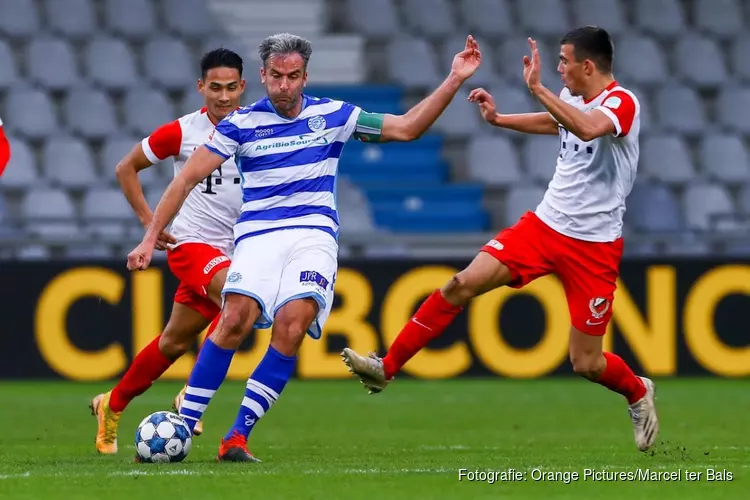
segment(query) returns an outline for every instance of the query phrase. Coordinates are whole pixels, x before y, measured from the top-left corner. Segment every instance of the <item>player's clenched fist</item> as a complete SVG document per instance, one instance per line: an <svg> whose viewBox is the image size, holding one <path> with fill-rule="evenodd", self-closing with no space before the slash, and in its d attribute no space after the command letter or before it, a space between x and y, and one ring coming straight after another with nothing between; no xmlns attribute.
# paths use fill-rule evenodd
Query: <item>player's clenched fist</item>
<svg viewBox="0 0 750 500"><path fill-rule="evenodd" d="M144 270L148 268L153 254L154 245L149 245L145 242L144 241L128 254L128 262L127 266L129 271L138 270Z"/></svg>
<svg viewBox="0 0 750 500"><path fill-rule="evenodd" d="M495 101L491 94L482 88L478 88L471 91L468 97L468 101L478 104L482 118L488 122L492 123L496 116L497 111Z"/></svg>

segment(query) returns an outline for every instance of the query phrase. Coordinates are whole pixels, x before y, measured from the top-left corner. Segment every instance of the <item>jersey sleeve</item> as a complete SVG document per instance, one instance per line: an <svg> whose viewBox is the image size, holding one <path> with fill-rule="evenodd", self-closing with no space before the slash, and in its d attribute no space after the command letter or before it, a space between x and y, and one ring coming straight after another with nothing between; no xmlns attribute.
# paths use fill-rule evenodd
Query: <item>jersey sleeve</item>
<svg viewBox="0 0 750 500"><path fill-rule="evenodd" d="M154 164L173 156L179 155L182 141L182 128L178 119L174 121L163 125L156 129L152 134L145 138L141 142L144 153L150 162Z"/></svg>
<svg viewBox="0 0 750 500"><path fill-rule="evenodd" d="M237 111L233 111L218 123L205 146L210 151L220 156L226 160L235 155L243 141L244 134L237 122Z"/></svg>
<svg viewBox="0 0 750 500"><path fill-rule="evenodd" d="M637 107L635 100L629 93L621 90L615 90L608 95L604 100L601 105L594 108L605 114L613 123L615 127L615 137L621 137L625 136L629 133L635 118Z"/></svg>
<svg viewBox="0 0 750 500"><path fill-rule="evenodd" d="M2 126L2 122L0 119L0 176L3 173L10 159L11 150L10 149L10 143L5 135L4 130Z"/></svg>

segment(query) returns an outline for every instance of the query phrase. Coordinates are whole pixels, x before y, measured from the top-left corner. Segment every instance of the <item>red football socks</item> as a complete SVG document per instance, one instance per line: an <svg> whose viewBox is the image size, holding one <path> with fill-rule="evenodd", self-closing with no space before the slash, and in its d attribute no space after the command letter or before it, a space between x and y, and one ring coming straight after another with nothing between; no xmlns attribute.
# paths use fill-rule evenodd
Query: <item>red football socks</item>
<svg viewBox="0 0 750 500"><path fill-rule="evenodd" d="M112 391L110 399L110 407L113 412L120 412L124 410L130 401L147 390L173 363L160 352L159 345L161 334L137 354L128 370L120 381Z"/></svg>
<svg viewBox="0 0 750 500"><path fill-rule="evenodd" d="M403 328L389 349L387 355L383 358L383 362L386 379L392 378L401 368L407 362L431 341L441 335L463 309L459 306L455 306L446 301L439 290L435 290L425 301L410 320Z"/></svg>
<svg viewBox="0 0 750 500"><path fill-rule="evenodd" d="M612 353L605 352L604 356L606 360L606 367L604 371L597 382L605 387L626 397L629 404L633 404L642 398L646 393L646 388L641 379L635 375L622 358Z"/></svg>

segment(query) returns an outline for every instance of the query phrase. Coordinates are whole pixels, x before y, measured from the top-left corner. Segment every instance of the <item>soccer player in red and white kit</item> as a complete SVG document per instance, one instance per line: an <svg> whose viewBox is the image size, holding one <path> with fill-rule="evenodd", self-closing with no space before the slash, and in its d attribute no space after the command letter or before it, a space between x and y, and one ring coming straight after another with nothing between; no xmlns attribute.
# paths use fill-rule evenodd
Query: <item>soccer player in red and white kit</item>
<svg viewBox="0 0 750 500"><path fill-rule="evenodd" d="M220 318L221 295L234 246L233 227L239 213L242 201L240 178L234 160L230 158L202 183L192 190L172 223L169 233L163 232L158 241L156 249L166 250L170 269L180 282L175 295L171 316L163 332L137 355L126 373L113 390L95 397L89 406L99 422L95 446L101 454L117 453L117 431L120 415L132 399L146 391L176 360L188 350L205 328L209 325L209 336ZM239 106L246 84L242 76L243 62L239 54L222 48L206 53L201 60L201 79L197 82L198 89L205 97L205 107L160 127L136 146L117 166L117 176L125 195L145 228L150 224L153 213L146 202L137 173L162 160L173 157L175 175L179 173L194 150L208 141L217 123ZM174 401L178 410L184 397L184 388ZM195 435L203 430L197 425Z"/></svg>
<svg viewBox="0 0 750 500"><path fill-rule="evenodd" d="M9 161L11 151L9 142L5 134L3 127L3 123L0 118L0 176L3 173Z"/></svg>
<svg viewBox="0 0 750 500"><path fill-rule="evenodd" d="M613 299L623 247L622 231L625 202L634 182L639 155L640 104L633 93L619 85L612 75L613 47L607 31L588 25L574 30L562 37L558 68L565 86L559 97L544 87L540 81L540 58L535 42L530 38L531 57L524 56L524 77L530 91L546 108L547 112L510 115L497 114L493 97L481 88L471 91L469 100L478 104L483 118L491 124L527 133L560 135L560 144L554 176L543 199L535 211L526 213L515 225L504 230L484 246L467 268L457 274L441 289L430 295L403 329L382 359L373 354L364 357L347 348L342 353L343 360L373 394L382 391L402 366L433 339L439 336L472 298L502 286L520 288L542 276L555 273L561 281L566 294L571 320L569 355L576 373L624 396L628 402L637 447L643 451L652 446L658 433L658 422L654 401L654 384L650 379L636 376L619 356L603 351L602 337L611 318Z"/></svg>

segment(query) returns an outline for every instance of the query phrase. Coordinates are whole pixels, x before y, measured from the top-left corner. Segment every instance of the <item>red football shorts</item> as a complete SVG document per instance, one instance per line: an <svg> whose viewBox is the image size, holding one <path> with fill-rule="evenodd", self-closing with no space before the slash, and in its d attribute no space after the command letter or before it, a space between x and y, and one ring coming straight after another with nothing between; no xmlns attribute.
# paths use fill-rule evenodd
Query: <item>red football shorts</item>
<svg viewBox="0 0 750 500"><path fill-rule="evenodd" d="M543 222L532 212L526 212L515 225L503 230L480 250L491 255L507 266L511 273L511 288L521 288L536 279L549 274L555 274L561 281L566 295L572 326L587 334L599 336L603 335L611 318L614 295L623 249L622 238L609 242L588 242L566 236L556 231Z"/></svg>
<svg viewBox="0 0 750 500"><path fill-rule="evenodd" d="M173 301L184 305L200 313L209 321L213 320L219 313L220 309L208 296L207 288L214 276L221 270L229 267L231 263L230 259L219 250L207 244L201 243L184 243L167 252L168 264L172 272L180 282Z"/></svg>

